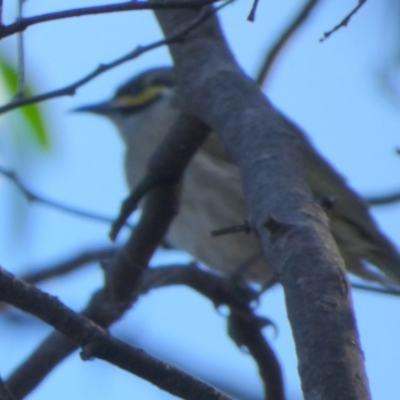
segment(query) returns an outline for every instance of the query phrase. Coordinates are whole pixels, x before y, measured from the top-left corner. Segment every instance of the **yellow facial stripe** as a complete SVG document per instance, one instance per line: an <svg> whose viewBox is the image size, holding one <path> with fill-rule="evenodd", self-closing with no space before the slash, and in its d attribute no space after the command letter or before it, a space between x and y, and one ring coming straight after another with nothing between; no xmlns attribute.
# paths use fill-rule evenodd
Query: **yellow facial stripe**
<svg viewBox="0 0 400 400"><path fill-rule="evenodd" d="M117 102L124 106L131 107L140 107L147 104L156 98L161 94L162 90L162 86L150 86L142 92L136 96L125 95L118 97Z"/></svg>

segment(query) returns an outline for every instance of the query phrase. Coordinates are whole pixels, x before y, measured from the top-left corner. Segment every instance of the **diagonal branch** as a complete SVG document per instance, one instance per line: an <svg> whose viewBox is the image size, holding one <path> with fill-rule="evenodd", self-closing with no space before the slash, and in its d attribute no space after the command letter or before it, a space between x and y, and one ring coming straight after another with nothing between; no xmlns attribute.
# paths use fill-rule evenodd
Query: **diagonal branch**
<svg viewBox="0 0 400 400"><path fill-rule="evenodd" d="M371 206L376 206L387 205L399 202L400 200L400 192L398 191L390 194L378 196L369 197L365 198L365 201Z"/></svg>
<svg viewBox="0 0 400 400"><path fill-rule="evenodd" d="M119 3L99 6L85 7L68 10L49 13L31 17L20 18L14 23L7 25L2 25L0 28L0 39L22 31L31 26L36 24L63 19L84 16L127 11L133 11L159 9L193 8L197 9L209 4L215 3L220 0L199 0L188 3L184 1L176 0L167 5L165 3L161 2L150 4L146 2L130 1Z"/></svg>
<svg viewBox="0 0 400 400"><path fill-rule="evenodd" d="M119 319L131 306L136 300L140 293L138 289L144 272L152 255L167 231L170 223L177 212L180 193L180 185L174 181L155 188L149 192L143 208L140 220L125 246L116 253L104 269L105 275L105 287L93 295L83 314L102 327L107 327ZM55 332L46 339L31 356L28 360L17 369L7 382L12 391L19 397L23 397L35 388L53 368L76 349L76 345L59 333ZM187 124L176 124L175 129L184 128ZM190 134L190 131L183 130L182 134ZM179 141L176 145L179 151ZM175 131L170 133L174 137ZM153 158L154 163L159 161ZM181 137L178 132L177 137Z"/></svg>
<svg viewBox="0 0 400 400"><path fill-rule="evenodd" d="M377 287L360 283L353 283L355 282L351 283L352 288L354 288L360 290L371 292L383 294L387 295L400 296L400 290L395 288L387 287Z"/></svg>
<svg viewBox="0 0 400 400"><path fill-rule="evenodd" d="M62 88L38 95L20 99L15 99L7 104L0 106L0 114L31 104L40 102L54 98L64 96L70 96L74 95L77 89L103 73L124 63L132 60L147 52L170 43L181 41L191 31L195 29L215 13L219 10L232 2L232 0L228 0L215 9L204 9L204 12L200 12L198 18L192 21L187 25L177 30L167 38L157 41L145 46L139 46L134 50L119 58L107 64L102 64L82 78Z"/></svg>
<svg viewBox="0 0 400 400"><path fill-rule="evenodd" d="M32 284L36 284L52 278L64 275L93 262L100 262L111 258L118 251L118 247L103 247L92 250L87 250L62 262L40 269L34 267L26 268L26 270L35 272L30 272L21 276L24 281Z"/></svg>
<svg viewBox="0 0 400 400"><path fill-rule="evenodd" d="M324 33L322 39L321 37L320 42L322 42L329 38L332 34L341 28L343 28L347 26L351 19L359 10L364 4L367 0L358 0L358 5L339 23L330 30Z"/></svg>
<svg viewBox="0 0 400 400"><path fill-rule="evenodd" d="M120 230L124 225L131 214L133 213L144 196L154 188L160 186L180 183L183 172L186 167L199 147L204 141L209 133L209 128L199 120L195 118L189 118L183 115L177 122L172 134L168 135L152 156L148 166L146 174L129 196L123 203L117 219L113 222L110 234L110 239L115 240ZM177 149L180 154L176 154Z"/></svg>
<svg viewBox="0 0 400 400"><path fill-rule="evenodd" d="M2 378L0 376L0 399L5 400L17 400L14 396L10 391L6 384L4 382Z"/></svg>
<svg viewBox="0 0 400 400"><path fill-rule="evenodd" d="M259 236L266 254L277 278L284 288L287 309L295 341L304 396L307 400L321 398L326 400L343 398L362 400L370 398L361 349L343 262L329 228L328 218L322 209L314 200L303 174L301 152L301 136L296 135L282 115L265 99L255 83L246 77L236 63L224 39L217 18L213 17L195 31L190 33L185 42L169 46L174 63L179 87L187 112L192 113L211 127L221 140L229 154L239 167L251 224ZM197 11L155 11L166 38L177 29L197 17Z"/></svg>
<svg viewBox="0 0 400 400"><path fill-rule="evenodd" d="M102 222L109 223L113 222L113 218L102 215L88 211L79 209L66 204L55 201L41 196L33 192L24 185L16 173L1 166L0 167L0 174L6 177L13 182L29 202L35 202L55 209L59 211L68 213L79 217L83 217L89 219ZM133 227L128 224L124 225L132 229Z"/></svg>
<svg viewBox="0 0 400 400"><path fill-rule="evenodd" d="M90 302L82 314L100 326L106 328L119 319L137 298L135 292L149 261L159 242L163 237L168 228L169 224L176 212L178 195L176 187L164 187L155 190L149 195L139 222L136 228L123 248L117 252L106 266L105 271L105 286L91 297ZM7 381L8 386L17 398L23 398L35 388L57 364L77 349L77 344L58 332L53 332L13 374Z"/></svg>
<svg viewBox="0 0 400 400"><path fill-rule="evenodd" d="M260 87L263 87L272 68L278 57L294 35L304 24L312 14L312 12L320 1L318 0L307 0L307 1L279 37L266 55L257 75L256 81Z"/></svg>
<svg viewBox="0 0 400 400"><path fill-rule="evenodd" d="M76 313L64 305L55 297L49 295L13 276L4 270L0 268L0 286L1 300L13 305L39 318L55 328L82 348L81 358L85 360L96 357L107 361L150 382L176 396L189 399L220 400L228 400L228 398L214 389L172 366L162 362L148 355L143 351L135 348L113 337L105 330L101 328L83 316Z"/></svg>

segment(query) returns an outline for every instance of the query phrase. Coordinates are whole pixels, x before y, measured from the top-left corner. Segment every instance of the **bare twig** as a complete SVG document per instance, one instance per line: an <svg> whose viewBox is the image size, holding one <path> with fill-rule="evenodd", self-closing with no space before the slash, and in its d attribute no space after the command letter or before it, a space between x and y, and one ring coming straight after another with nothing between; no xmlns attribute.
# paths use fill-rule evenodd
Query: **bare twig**
<svg viewBox="0 0 400 400"><path fill-rule="evenodd" d="M252 231L252 228L249 222L250 221L245 221L244 223L216 230L212 231L211 234L214 237L216 237L234 233L244 232L248 234Z"/></svg>
<svg viewBox="0 0 400 400"><path fill-rule="evenodd" d="M371 206L378 206L392 204L400 201L400 192L396 192L386 195L370 197L365 198L365 201Z"/></svg>
<svg viewBox="0 0 400 400"><path fill-rule="evenodd" d="M162 389L181 398L194 399L207 399L222 400L227 398L215 389L201 382L172 366L158 360L148 355L143 351L135 348L113 337L106 331L83 316L76 313L67 307L56 298L45 293L8 273L4 269L0 269L0 294L1 300L13 305L39 318L59 331L69 338L82 348L81 359L86 360L95 357L105 360L123 369L147 380Z"/></svg>
<svg viewBox="0 0 400 400"><path fill-rule="evenodd" d="M357 283L351 283L352 288L365 291L391 295L398 296L400 296L400 290L395 288L385 287L374 287L374 286Z"/></svg>
<svg viewBox="0 0 400 400"><path fill-rule="evenodd" d="M128 197L122 203L119 215L118 215L117 219L113 220L111 230L109 236L112 241L115 241L118 234L130 216L137 208L140 201L150 190L158 186L162 183L158 178L152 180L153 176L145 176L141 182L137 185Z"/></svg>
<svg viewBox="0 0 400 400"><path fill-rule="evenodd" d="M17 40L18 64L18 88L15 97L16 101L17 100L23 99L25 95L25 63L24 44L23 33L18 31ZM23 4L24 0L18 0L18 10L17 23L23 19L22 15L23 11Z"/></svg>
<svg viewBox="0 0 400 400"><path fill-rule="evenodd" d="M176 202L178 198L177 189L172 187L156 188L149 194L138 225L123 248L115 254L113 258L106 265L104 270L106 282L104 288L95 293L84 311L83 315L105 328L120 318L137 298L136 291L143 273L146 269L149 261L158 244L165 234L177 208ZM54 331L13 374L6 382L18 398L23 398L37 386L55 366L76 349L77 345L62 334Z"/></svg>
<svg viewBox="0 0 400 400"><path fill-rule="evenodd" d="M112 223L114 219L110 217L104 216L90 211L86 211L43 197L38 195L25 187L15 172L6 169L0 166L0 174L6 177L12 181L22 193L29 202L36 202L63 212L64 212L80 217L82 217L93 220L106 223ZM125 226L132 229L132 225L126 224Z"/></svg>
<svg viewBox="0 0 400 400"><path fill-rule="evenodd" d="M96 69L77 81L62 88L42 94L18 100L12 101L0 107L0 114L4 113L17 108L31 104L40 102L61 96L74 95L76 90L81 86L103 73L121 64L134 59L147 52L161 46L182 40L184 36L197 27L213 14L223 7L231 3L233 0L229 0L214 9L207 9L204 13L200 13L199 17L186 26L180 29L165 39L157 41L145 46L139 46L134 50L123 56L109 63L100 65ZM130 2L132 4L136 4L138 3Z"/></svg>
<svg viewBox="0 0 400 400"><path fill-rule="evenodd" d="M3 27L3 0L0 0L0 29L4 28Z"/></svg>
<svg viewBox="0 0 400 400"><path fill-rule="evenodd" d="M278 56L289 42L292 37L299 29L308 19L318 3L319 3L319 0L307 0L307 1L302 8L281 34L267 54L259 71L257 75L256 81L261 87L264 85L273 65L276 61Z"/></svg>
<svg viewBox="0 0 400 400"><path fill-rule="evenodd" d="M255 17L257 8L259 1L260 0L253 0L253 4L249 14L247 18L248 21L253 22L255 21Z"/></svg>
<svg viewBox="0 0 400 400"><path fill-rule="evenodd" d="M209 4L219 1L220 0L194 0L190 2L176 0L166 4L162 2L155 2L153 5L146 2L130 1L114 4L79 8L63 11L54 12L36 16L18 19L15 23L1 27L0 33L0 37L3 38L22 31L31 26L36 24L68 18L107 13L144 10L161 9L175 9L180 8L193 9L197 9Z"/></svg>
<svg viewBox="0 0 400 400"><path fill-rule="evenodd" d="M21 278L25 281L32 284L36 284L43 281L66 274L92 262L110 259L119 248L109 246L104 248L104 246L100 248L92 250L87 250L62 262L43 268L39 270L32 267L25 269L33 272L22 275Z"/></svg>
<svg viewBox="0 0 400 400"><path fill-rule="evenodd" d="M358 11L363 5L367 0L358 0L358 4L342 21L329 31L324 33L323 36L320 40L320 43L324 41L335 32L341 28L347 26L351 19Z"/></svg>

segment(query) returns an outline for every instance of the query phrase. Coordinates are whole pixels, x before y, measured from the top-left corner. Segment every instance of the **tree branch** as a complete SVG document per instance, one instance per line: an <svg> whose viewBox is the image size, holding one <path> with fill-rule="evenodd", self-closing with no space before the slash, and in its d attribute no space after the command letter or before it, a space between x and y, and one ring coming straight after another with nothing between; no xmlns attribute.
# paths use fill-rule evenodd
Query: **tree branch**
<svg viewBox="0 0 400 400"><path fill-rule="evenodd" d="M370 399L357 330L351 304L349 285L346 277L344 264L330 231L327 217L321 207L315 203L303 175L300 149L304 138L297 136L281 114L276 111L260 92L256 84L245 76L237 65L224 40L215 16L189 34L185 42L169 45L176 68L179 86L187 112L192 113L208 124L220 138L232 158L239 166L251 222L261 241L276 276L284 288L289 319L291 323L299 361L299 369L305 399ZM195 11L171 11L155 11L166 37L198 16Z"/></svg>
<svg viewBox="0 0 400 400"><path fill-rule="evenodd" d="M374 286L357 283L351 283L352 288L365 291L378 293L388 295L400 296L400 290L395 288L385 287L374 287Z"/></svg>
<svg viewBox="0 0 400 400"><path fill-rule="evenodd" d="M343 27L343 28L347 26L351 19L358 11L364 4L367 0L358 0L358 4L342 21L329 31L325 32L320 40L320 43L324 41L328 38L335 32L341 28Z"/></svg>
<svg viewBox="0 0 400 400"><path fill-rule="evenodd" d="M89 211L85 211L41 196L33 192L24 185L16 173L13 171L8 170L0 166L0 174L6 177L14 183L24 196L28 202L35 202L55 209L59 211L67 213L80 217L82 217L100 222L111 223L113 222L113 218L105 216ZM131 229L134 227L126 223L125 226Z"/></svg>
<svg viewBox="0 0 400 400"><path fill-rule="evenodd" d="M220 0L194 0L190 5L184 1L176 0L167 5L162 2L155 2L153 5L146 2L130 1L114 4L79 8L68 10L49 13L31 17L21 18L14 23L7 25L2 25L0 28L0 39L22 31L31 26L36 24L63 19L84 16L127 11L134 11L158 9L192 8L197 9L209 4L215 3Z"/></svg>
<svg viewBox="0 0 400 400"><path fill-rule="evenodd" d="M253 22L255 21L256 11L258 6L259 0L253 0L253 4L251 9L247 18L248 21Z"/></svg>
<svg viewBox="0 0 400 400"><path fill-rule="evenodd" d="M4 382L2 378L0 376L0 399L3 400L17 400L14 396L10 391L6 384Z"/></svg>
<svg viewBox="0 0 400 400"><path fill-rule="evenodd" d="M370 197L365 198L365 201L371 206L376 206L387 205L399 202L400 200L400 192L397 191L387 195L376 196Z"/></svg>
<svg viewBox="0 0 400 400"><path fill-rule="evenodd" d="M293 36L299 29L308 19L311 15L316 6L319 2L319 0L308 0L296 15L272 46L268 53L266 55L257 75L256 81L260 87L264 86L267 79L273 66L282 50L286 47L290 40Z"/></svg>
<svg viewBox="0 0 400 400"><path fill-rule="evenodd" d="M103 261L111 258L119 248L113 247L103 247L93 250L87 250L62 262L40 269L33 267L26 268L26 270L35 272L30 272L21 276L24 281L32 284L36 284L52 278L64 275L92 262Z"/></svg>
<svg viewBox="0 0 400 400"><path fill-rule="evenodd" d="M172 183L157 187L150 191L144 206L140 220L125 246L119 250L105 267L105 284L104 288L95 293L83 313L87 317L102 327L107 327L120 318L131 306L136 300L140 293L139 288L143 273L147 268L149 260L167 231L170 223L177 211L180 192L180 184ZM57 332L49 336L36 350L27 361L17 369L7 382L18 398L23 397L36 387L41 381L55 366L76 349L76 345ZM175 130L186 126L186 124L176 124ZM181 136L172 130L171 135ZM184 130L184 134L191 133ZM157 163L157 158L152 161Z"/></svg>
<svg viewBox="0 0 400 400"><path fill-rule="evenodd" d="M123 203L119 215L112 225L110 236L111 240L115 240L120 230L124 225L129 217L136 209L141 199L150 191L157 186L177 184L181 181L184 170L201 144L203 143L210 131L208 127L199 120L195 118L189 118L183 115L177 122L170 135L168 135L152 156L148 166L146 174Z"/></svg>
<svg viewBox="0 0 400 400"><path fill-rule="evenodd" d="M176 188L164 187L160 189L156 189L149 195L139 222L136 228L123 248L115 254L108 264L105 270L105 287L93 295L90 302L82 314L104 329L120 318L137 298L134 294L150 259L159 242L163 237L168 228L169 224L176 212L177 193ZM11 391L19 398L23 398L39 384L54 367L77 348L76 344L60 333L54 331L13 374L7 381Z"/></svg>
<svg viewBox="0 0 400 400"><path fill-rule="evenodd" d="M148 355L143 351L135 348L113 337L109 333L86 318L76 313L61 303L58 299L43 292L6 272L4 269L0 269L0 286L1 300L13 305L24 311L36 316L62 333L82 348L81 359L86 360L95 357L105 360L154 384L161 389L180 397L190 399L202 399L227 400L228 398L214 389L172 366L162 362Z"/></svg>
<svg viewBox="0 0 400 400"><path fill-rule="evenodd" d="M232 0L228 0L215 9L205 9L204 12L200 12L198 18L192 21L186 26L185 26L173 33L170 37L157 41L145 46L139 46L134 50L119 58L107 64L102 64L82 78L62 88L38 95L14 100L0 107L0 114L31 104L40 102L54 98L64 96L70 96L74 95L77 89L101 74L126 62L134 59L147 52L172 42L179 42L192 30L199 26L208 18L223 7L232 2ZM134 2L130 2L130 4L138 4Z"/></svg>

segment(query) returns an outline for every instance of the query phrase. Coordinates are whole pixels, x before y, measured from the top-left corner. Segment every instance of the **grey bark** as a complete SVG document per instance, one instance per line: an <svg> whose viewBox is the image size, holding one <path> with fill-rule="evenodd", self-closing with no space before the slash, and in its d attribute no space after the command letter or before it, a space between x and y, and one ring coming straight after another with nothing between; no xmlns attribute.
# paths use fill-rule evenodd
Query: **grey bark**
<svg viewBox="0 0 400 400"><path fill-rule="evenodd" d="M251 224L263 243L264 251L284 289L287 310L295 341L304 396L306 400L370 399L356 324L352 308L351 296L342 258L330 233L328 219L323 210L313 199L302 172L298 138L260 91L255 83L245 76L234 59L223 37L216 17L212 17L194 31L181 43L169 45L177 72L181 92L185 100L186 111L200 118L215 131L234 160L239 166ZM155 13L166 37L177 29L187 24L202 11L155 11Z"/></svg>

